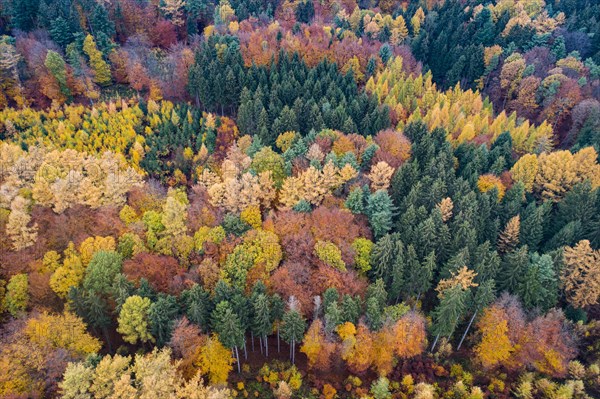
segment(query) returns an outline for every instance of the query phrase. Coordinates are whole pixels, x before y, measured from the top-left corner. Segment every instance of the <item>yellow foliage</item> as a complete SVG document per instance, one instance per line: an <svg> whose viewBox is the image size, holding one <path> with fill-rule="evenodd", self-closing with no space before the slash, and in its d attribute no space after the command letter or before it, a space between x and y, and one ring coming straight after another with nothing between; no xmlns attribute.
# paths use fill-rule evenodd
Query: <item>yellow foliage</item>
<svg viewBox="0 0 600 399"><path fill-rule="evenodd" d="M226 383L229 374L233 368L233 365L235 361L230 350L224 347L219 340L217 335L214 334L206 340L206 344L202 346L198 362L201 372L208 375L209 381L213 385Z"/></svg>
<svg viewBox="0 0 600 399"><path fill-rule="evenodd" d="M498 200L500 201L503 197L505 193L505 188L503 184L500 179L496 176L491 174L486 174L480 176L477 183L477 186L480 192L484 193L489 191L495 188L497 191Z"/></svg>
<svg viewBox="0 0 600 399"><path fill-rule="evenodd" d="M315 244L314 250L317 257L330 266L342 271L346 271L346 266L343 260L341 255L341 251L335 244L331 242L317 241Z"/></svg>
<svg viewBox="0 0 600 399"><path fill-rule="evenodd" d="M262 226L262 218L259 206L250 206L241 211L240 216L241 220L247 223L255 229L260 229Z"/></svg>
<svg viewBox="0 0 600 399"><path fill-rule="evenodd" d="M538 171L538 160L536 154L525 154L517 161L511 169L511 174L514 181L523 182L526 192L532 192L534 184L535 179Z"/></svg>
<svg viewBox="0 0 600 399"><path fill-rule="evenodd" d="M481 342L475 347L475 351L477 358L485 368L490 368L508 360L515 349L509 338L507 316L504 310L494 307L490 307L485 310L481 319L478 323L478 328L482 335Z"/></svg>
<svg viewBox="0 0 600 399"><path fill-rule="evenodd" d="M100 341L87 333L85 323L78 317L68 312L66 312L61 315L55 315L44 313L36 317L29 320L25 328L25 332L31 342L40 347L50 349L63 348L75 355L83 356L98 352L101 347Z"/></svg>
<svg viewBox="0 0 600 399"><path fill-rule="evenodd" d="M114 251L116 247L115 241L112 236L103 237L97 236L95 237L89 237L82 242L79 248L81 262L86 268L94 254L99 251Z"/></svg>

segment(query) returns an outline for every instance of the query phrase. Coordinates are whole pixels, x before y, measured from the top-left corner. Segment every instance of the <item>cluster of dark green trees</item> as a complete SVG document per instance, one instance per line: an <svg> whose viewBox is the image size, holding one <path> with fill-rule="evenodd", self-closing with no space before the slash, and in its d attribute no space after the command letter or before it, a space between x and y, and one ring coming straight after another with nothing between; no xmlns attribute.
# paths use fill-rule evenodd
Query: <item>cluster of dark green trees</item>
<svg viewBox="0 0 600 399"><path fill-rule="evenodd" d="M374 244L369 275L372 282L381 279L391 300L401 300L416 296L424 299L425 308L433 309L433 331L435 335L450 336L460 323L489 303L496 293L507 291L518 296L527 308L550 309L560 302L558 282L562 267L561 247L571 246L583 239L588 239L596 246L600 245L600 196L588 181L577 185L560 202L542 201L526 191L521 183L514 184L499 202L496 189L483 193L477 189L477 178L484 173L499 174L513 164L511 138L505 133L488 149L485 145L463 144L453 149L442 129L429 132L423 124L412 124L404 131L412 143L412 159L398 169L392 179L390 193L394 209L391 229ZM465 266L476 273L472 290L459 286L438 294L430 288L437 286L440 280L453 278ZM520 225L514 241L506 247L503 236L508 221L520 214ZM448 196L454 201L450 217L442 214L439 204ZM458 168L453 167L458 159Z"/></svg>
<svg viewBox="0 0 600 399"><path fill-rule="evenodd" d="M279 134L289 130L305 134L312 130L319 131L325 127L349 133L373 134L390 125L388 107L378 105L376 98L359 89L351 71L344 75L339 72L337 65L324 60L314 68L309 68L296 54L290 55L283 52L268 66L258 66L244 67L237 39L229 36L211 36L197 53L195 65L190 69L189 82L190 94L196 98L198 104L211 111L230 114L237 112L237 123L241 133L259 137L264 145L272 145Z"/></svg>

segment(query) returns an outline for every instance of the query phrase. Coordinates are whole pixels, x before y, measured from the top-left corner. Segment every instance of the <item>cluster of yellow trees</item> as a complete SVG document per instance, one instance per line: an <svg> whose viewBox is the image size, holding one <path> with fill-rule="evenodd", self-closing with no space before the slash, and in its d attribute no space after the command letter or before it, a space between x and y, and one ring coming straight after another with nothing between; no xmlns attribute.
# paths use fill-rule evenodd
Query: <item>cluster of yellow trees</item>
<svg viewBox="0 0 600 399"><path fill-rule="evenodd" d="M528 27L534 28L538 34L542 35L553 31L565 21L565 15L561 12L552 18L545 9L546 5L545 0L500 0L494 4L492 3L485 6L490 10L495 21L497 21L505 12L509 12L510 18L502 34L506 37L515 26ZM474 8L474 15L476 15L484 9L484 5L480 4Z"/></svg>
<svg viewBox="0 0 600 399"><path fill-rule="evenodd" d="M142 183L142 175L127 164L123 156L106 151L99 158L70 149L62 151L56 150L47 150L41 147L31 147L27 152L17 145L6 143L0 143L0 161L2 165L0 189L0 208L10 209L7 226L7 233L13 241L14 249L18 250L33 245L36 237L36 226L30 226L29 208L34 204L53 208L56 213L60 213L75 205L85 205L95 208L107 205L124 205L127 191Z"/></svg>
<svg viewBox="0 0 600 399"><path fill-rule="evenodd" d="M366 85L367 91L377 96L381 104L387 104L398 119L397 129L401 130L410 122L423 121L431 130L440 127L447 130L449 142L459 143L473 140L478 137L484 137L492 142L505 131L509 132L513 141L513 148L520 153L532 152L536 150L551 150L553 142L553 131L551 125L545 122L538 126L533 125L528 120L520 121L515 113L508 115L503 111L495 117L492 104L477 91L461 89L459 85L444 92L438 90L430 73L416 76L408 75L402 70L403 59L397 56L380 72L369 79Z"/></svg>
<svg viewBox="0 0 600 399"><path fill-rule="evenodd" d="M38 145L62 149L72 149L93 154L100 154L106 151L116 152L126 154L128 150L131 159L134 164L143 156L142 146L144 142L143 137L137 133L144 130L141 126L145 116L137 104L132 104L125 101L98 103L93 107L88 107L81 105L70 105L44 110L38 110L30 108L17 109L7 108L0 111L0 126L4 126L5 134L9 141L23 142L30 146Z"/></svg>
<svg viewBox="0 0 600 399"><path fill-rule="evenodd" d="M534 192L545 200L559 201L577 184L587 180L591 182L593 188L600 187L600 166L597 162L598 155L593 147L586 147L574 154L566 150L539 154L526 154L517 161L511 170L513 180L522 182L527 192Z"/></svg>

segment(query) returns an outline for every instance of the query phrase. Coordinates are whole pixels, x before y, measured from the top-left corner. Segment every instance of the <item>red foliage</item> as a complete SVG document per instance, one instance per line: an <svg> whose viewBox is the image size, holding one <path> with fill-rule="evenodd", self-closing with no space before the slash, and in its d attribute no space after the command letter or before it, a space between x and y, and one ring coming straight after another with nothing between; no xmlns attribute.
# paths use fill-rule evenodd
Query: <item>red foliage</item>
<svg viewBox="0 0 600 399"><path fill-rule="evenodd" d="M124 274L131 280L137 283L143 277L147 279L153 289L162 292L167 292L172 294L176 294L181 290L181 285L175 277L183 275L184 271L179 265L175 258L167 256L145 253L141 253L124 262L123 269Z"/></svg>
<svg viewBox="0 0 600 399"><path fill-rule="evenodd" d="M401 133L391 129L387 129L380 132L375 136L374 140L380 147L376 152L373 160L374 164L381 161L388 163L391 167L396 168L406 161L410 156L411 144L409 140Z"/></svg>
<svg viewBox="0 0 600 399"><path fill-rule="evenodd" d="M177 36L176 27L169 21L161 19L154 25L152 30L149 33L149 37L153 44L164 49L166 49L173 45L177 42Z"/></svg>

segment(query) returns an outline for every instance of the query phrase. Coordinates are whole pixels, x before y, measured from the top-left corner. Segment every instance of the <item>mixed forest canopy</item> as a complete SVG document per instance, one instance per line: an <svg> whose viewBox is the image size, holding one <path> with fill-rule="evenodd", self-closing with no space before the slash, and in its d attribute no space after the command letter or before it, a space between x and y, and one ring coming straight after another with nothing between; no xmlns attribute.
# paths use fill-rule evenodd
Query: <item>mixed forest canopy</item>
<svg viewBox="0 0 600 399"><path fill-rule="evenodd" d="M600 397L600 2L587 0L0 0L0 398L188 398L547 399L584 399Z"/></svg>

